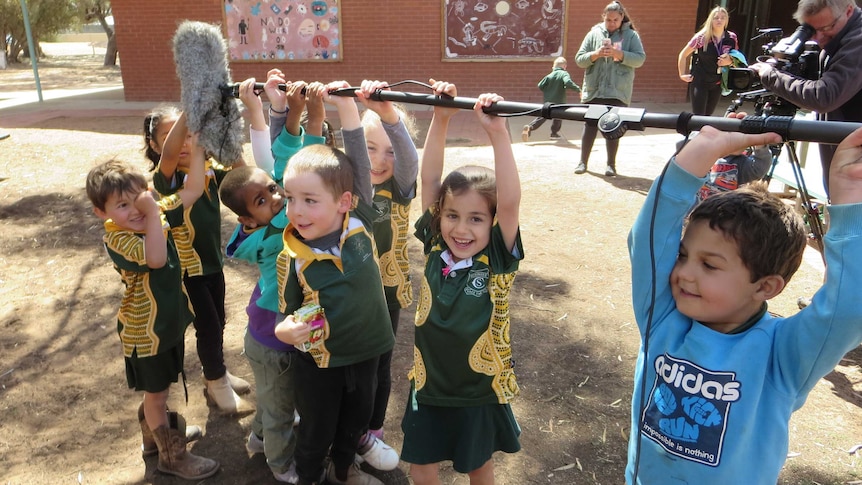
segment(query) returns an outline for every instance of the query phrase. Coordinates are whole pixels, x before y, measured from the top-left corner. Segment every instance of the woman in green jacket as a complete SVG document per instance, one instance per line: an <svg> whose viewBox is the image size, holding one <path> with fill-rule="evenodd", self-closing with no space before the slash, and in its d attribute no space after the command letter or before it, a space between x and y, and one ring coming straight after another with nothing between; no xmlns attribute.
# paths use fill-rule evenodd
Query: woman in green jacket
<svg viewBox="0 0 862 485"><path fill-rule="evenodd" d="M606 6L602 15L603 21L593 27L584 39L576 56L576 62L579 67L586 69L581 94L582 102L588 104L599 104L613 106L628 106L631 101L635 69L643 65L646 57L640 38L621 3L614 1ZM587 122L584 127L581 145L581 160L574 173L579 174L586 172L589 156L598 131L597 124ZM607 140L607 163L606 176L616 176L615 162L620 140Z"/></svg>

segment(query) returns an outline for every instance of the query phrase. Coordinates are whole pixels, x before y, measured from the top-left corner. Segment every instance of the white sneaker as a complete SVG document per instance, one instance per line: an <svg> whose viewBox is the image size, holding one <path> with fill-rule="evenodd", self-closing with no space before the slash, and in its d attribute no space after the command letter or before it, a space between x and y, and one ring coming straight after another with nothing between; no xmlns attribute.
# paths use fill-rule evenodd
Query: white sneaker
<svg viewBox="0 0 862 485"><path fill-rule="evenodd" d="M258 436L252 431L251 431L247 439L246 446L247 452L254 454L260 454L264 453L264 442L262 438Z"/></svg>
<svg viewBox="0 0 862 485"><path fill-rule="evenodd" d="M370 444L366 445L367 451L358 454L362 459L372 467L378 470L384 471L393 470L398 467L399 459L399 454L392 448L374 435L369 435L371 438Z"/></svg>
<svg viewBox="0 0 862 485"><path fill-rule="evenodd" d="M293 484L298 484L299 478L295 468L295 462L291 462L288 470L280 474L273 472L273 476L277 481L282 482Z"/></svg>
<svg viewBox="0 0 862 485"><path fill-rule="evenodd" d="M361 470L358 465L354 463L348 470L347 481L342 481L338 480L335 471L334 466L331 461L326 471L326 482L333 485L384 485L382 481L371 475Z"/></svg>
<svg viewBox="0 0 862 485"><path fill-rule="evenodd" d="M295 427L299 425L300 421L300 416L298 412L299 411L294 410L294 419L293 426Z"/></svg>

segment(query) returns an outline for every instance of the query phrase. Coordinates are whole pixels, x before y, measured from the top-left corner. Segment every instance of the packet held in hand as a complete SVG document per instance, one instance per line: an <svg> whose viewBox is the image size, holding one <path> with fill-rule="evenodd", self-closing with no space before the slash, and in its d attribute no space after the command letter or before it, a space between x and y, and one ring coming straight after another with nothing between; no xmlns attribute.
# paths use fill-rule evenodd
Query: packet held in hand
<svg viewBox="0 0 862 485"><path fill-rule="evenodd" d="M294 320L306 323L310 325L311 329L308 340L297 346L298 350L306 352L321 345L323 341L326 321L323 308L313 302L300 308L294 312Z"/></svg>

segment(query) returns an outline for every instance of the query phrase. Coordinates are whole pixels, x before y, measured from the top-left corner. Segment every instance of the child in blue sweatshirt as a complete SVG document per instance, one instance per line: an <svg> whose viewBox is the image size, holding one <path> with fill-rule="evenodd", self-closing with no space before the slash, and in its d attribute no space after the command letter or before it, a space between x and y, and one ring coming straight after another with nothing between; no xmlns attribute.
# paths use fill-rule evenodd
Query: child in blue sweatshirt
<svg viewBox="0 0 862 485"><path fill-rule="evenodd" d="M635 374L626 482L630 484L717 483L775 484L788 450L788 424L791 414L802 406L817 381L831 371L844 355L862 342L862 308L852 295L862 279L862 165L862 129L853 133L838 147L830 175L833 205L829 207L831 226L824 239L827 270L825 282L809 307L786 319L767 313L767 301L780 293L800 265L807 234L800 216L763 188L751 187L713 195L700 204L684 219L716 158L747 146L780 142L776 134L749 135L720 132L708 126L670 162L666 172L655 182L629 236L634 310L643 341Z"/></svg>

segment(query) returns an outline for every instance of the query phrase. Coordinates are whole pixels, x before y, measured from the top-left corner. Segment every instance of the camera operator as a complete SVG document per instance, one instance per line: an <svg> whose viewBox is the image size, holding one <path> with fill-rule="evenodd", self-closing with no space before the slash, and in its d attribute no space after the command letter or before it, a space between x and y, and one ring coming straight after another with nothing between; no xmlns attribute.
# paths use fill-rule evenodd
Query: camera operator
<svg viewBox="0 0 862 485"><path fill-rule="evenodd" d="M806 80L774 68L769 64L760 62L749 66L758 73L764 88L798 106L818 113L818 119L833 121L862 121L862 61L862 10L855 5L855 0L800 0L794 18L801 23L809 25L814 31L812 38L821 47L820 58L820 78L816 80ZM835 149L834 145L820 144L820 153L823 170L824 187L828 197L829 191L828 180L829 168Z"/></svg>

